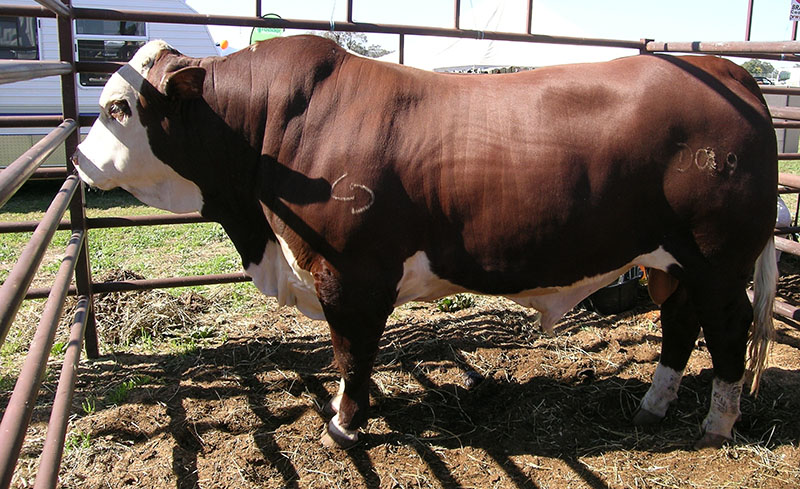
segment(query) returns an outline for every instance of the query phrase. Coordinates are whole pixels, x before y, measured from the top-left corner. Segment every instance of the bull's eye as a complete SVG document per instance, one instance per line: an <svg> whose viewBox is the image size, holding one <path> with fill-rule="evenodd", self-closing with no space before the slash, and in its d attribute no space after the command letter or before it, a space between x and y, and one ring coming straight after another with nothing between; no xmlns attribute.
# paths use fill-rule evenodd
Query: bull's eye
<svg viewBox="0 0 800 489"><path fill-rule="evenodd" d="M124 122L125 118L130 116L131 112L130 107L127 101L123 100L118 100L111 102L108 106L108 115L113 118L120 122Z"/></svg>

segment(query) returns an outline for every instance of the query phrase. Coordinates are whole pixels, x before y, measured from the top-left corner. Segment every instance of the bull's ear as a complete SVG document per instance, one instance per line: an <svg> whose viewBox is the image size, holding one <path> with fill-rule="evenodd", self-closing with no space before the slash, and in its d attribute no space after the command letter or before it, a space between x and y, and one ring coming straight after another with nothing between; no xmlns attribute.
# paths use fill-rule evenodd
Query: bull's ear
<svg viewBox="0 0 800 489"><path fill-rule="evenodd" d="M163 82L163 89L165 94L171 98L192 99L201 97L203 92L203 85L206 72L205 69L198 67L186 67L167 75Z"/></svg>

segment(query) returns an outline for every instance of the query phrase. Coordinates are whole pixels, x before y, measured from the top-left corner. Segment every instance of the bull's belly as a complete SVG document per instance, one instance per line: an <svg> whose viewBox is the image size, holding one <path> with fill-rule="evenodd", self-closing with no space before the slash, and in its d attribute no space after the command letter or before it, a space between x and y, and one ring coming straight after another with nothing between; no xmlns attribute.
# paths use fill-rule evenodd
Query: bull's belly
<svg viewBox="0 0 800 489"><path fill-rule="evenodd" d="M633 265L640 265L665 271L672 265L681 266L672 255L660 247L654 251L637 257L623 267L579 280L572 284L563 286L533 288L504 296L524 306L533 308L542 313L542 328L549 333L557 321L566 313L591 294L615 280ZM440 277L433 273L427 255L420 250L404 262L404 273L397 287L398 295L395 307L410 301L429 301L460 292L480 292L465 288Z"/></svg>
<svg viewBox="0 0 800 489"><path fill-rule="evenodd" d="M260 291L266 295L276 297L280 305L296 306L299 311L313 319L325 320L321 305L316 295L313 275L300 267L287 243L279 237L278 242L269 241L260 264L247 266L246 272ZM660 247L654 251L637 257L623 267L579 280L571 285L533 288L505 296L524 306L534 308L542 313L542 328L549 332L558 320L582 300L609 283L634 264L666 271L671 266L680 265L671 254ZM412 301L429 301L461 292L481 292L466 288L436 275L425 252L419 251L404 261L402 278L397 285L396 306Z"/></svg>

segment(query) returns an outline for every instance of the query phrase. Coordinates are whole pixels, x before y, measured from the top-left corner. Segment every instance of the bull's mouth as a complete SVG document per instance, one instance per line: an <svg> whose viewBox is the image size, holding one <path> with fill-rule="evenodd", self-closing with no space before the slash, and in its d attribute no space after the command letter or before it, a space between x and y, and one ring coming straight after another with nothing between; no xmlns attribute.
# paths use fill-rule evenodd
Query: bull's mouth
<svg viewBox="0 0 800 489"><path fill-rule="evenodd" d="M85 185L90 189L98 190L102 190L80 165L79 162L80 158L78 152L77 152L70 157L70 161L74 167L76 171L78 176Z"/></svg>

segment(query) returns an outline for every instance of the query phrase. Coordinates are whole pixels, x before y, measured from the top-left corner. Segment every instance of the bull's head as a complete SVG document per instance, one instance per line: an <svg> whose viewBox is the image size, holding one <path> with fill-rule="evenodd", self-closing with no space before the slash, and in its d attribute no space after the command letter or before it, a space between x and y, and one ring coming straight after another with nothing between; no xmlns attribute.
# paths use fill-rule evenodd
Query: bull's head
<svg viewBox="0 0 800 489"><path fill-rule="evenodd" d="M73 157L81 179L89 185L105 190L117 187L124 188L146 204L175 212L199 211L203 205L202 193L196 184L181 175L154 154L146 125L142 119L144 107L151 113L167 106L170 97L201 95L204 69L196 67L188 67L162 75L159 80L150 80L148 76L159 76L152 68L165 53L177 53L163 41L151 41L140 49L128 64L119 69L108 81L99 100L100 112L97 120Z"/></svg>

